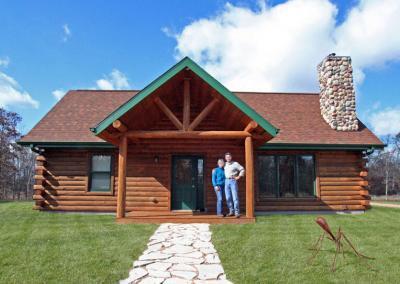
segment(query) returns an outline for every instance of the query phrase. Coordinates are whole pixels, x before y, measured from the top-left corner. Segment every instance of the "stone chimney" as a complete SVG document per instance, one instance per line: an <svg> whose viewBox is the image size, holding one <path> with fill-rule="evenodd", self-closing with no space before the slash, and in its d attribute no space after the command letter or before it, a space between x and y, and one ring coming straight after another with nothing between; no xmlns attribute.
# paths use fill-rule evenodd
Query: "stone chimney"
<svg viewBox="0 0 400 284"><path fill-rule="evenodd" d="M353 72L351 62L351 58L348 56L336 56L334 53L327 56L317 67L319 79L320 91L320 104L321 114L327 123L334 129L340 131L358 131L358 121L356 116L355 101L355 92L353 84Z"/></svg>

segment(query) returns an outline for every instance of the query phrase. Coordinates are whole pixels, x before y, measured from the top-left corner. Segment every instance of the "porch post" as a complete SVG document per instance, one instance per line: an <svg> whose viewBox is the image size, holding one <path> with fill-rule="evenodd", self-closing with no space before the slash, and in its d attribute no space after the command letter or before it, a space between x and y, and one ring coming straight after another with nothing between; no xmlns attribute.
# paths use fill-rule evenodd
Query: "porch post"
<svg viewBox="0 0 400 284"><path fill-rule="evenodd" d="M126 175L127 153L127 136L123 135L121 138L119 146L118 167L118 187L117 210L117 218L121 218L125 217L125 211L126 189Z"/></svg>
<svg viewBox="0 0 400 284"><path fill-rule="evenodd" d="M253 142L252 137L246 137L245 140L245 155L246 177L246 217L253 218L254 216L254 170L253 147Z"/></svg>

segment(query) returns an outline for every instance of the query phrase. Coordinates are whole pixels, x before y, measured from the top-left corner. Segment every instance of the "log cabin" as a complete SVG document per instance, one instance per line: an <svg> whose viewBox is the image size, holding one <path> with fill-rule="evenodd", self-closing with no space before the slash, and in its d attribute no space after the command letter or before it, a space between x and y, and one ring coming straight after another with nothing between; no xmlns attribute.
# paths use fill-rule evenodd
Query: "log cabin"
<svg viewBox="0 0 400 284"><path fill-rule="evenodd" d="M234 92L229 90L193 61L186 57L141 90L112 91L94 90L70 90L19 143L37 152L34 192L35 209L53 211L115 212L117 221L122 223L137 222L253 222L257 214L274 211L365 211L369 206L369 200L366 164L368 155L375 149L381 149L385 145L356 117L351 57L330 54L317 66L320 88L319 93L288 93ZM234 159L245 167L246 175L239 183L239 193L242 218L215 218L216 196L211 184L211 173L217 161L226 152L232 153Z"/></svg>

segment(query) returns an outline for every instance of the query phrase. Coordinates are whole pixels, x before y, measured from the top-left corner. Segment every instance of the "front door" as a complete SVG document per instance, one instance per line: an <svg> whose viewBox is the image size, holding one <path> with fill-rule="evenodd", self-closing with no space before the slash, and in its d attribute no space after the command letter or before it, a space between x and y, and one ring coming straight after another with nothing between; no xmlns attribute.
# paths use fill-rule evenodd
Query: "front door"
<svg viewBox="0 0 400 284"><path fill-rule="evenodd" d="M204 210L204 192L203 188L204 180L203 182L204 163L203 158L196 156L173 156L172 163L172 210Z"/></svg>

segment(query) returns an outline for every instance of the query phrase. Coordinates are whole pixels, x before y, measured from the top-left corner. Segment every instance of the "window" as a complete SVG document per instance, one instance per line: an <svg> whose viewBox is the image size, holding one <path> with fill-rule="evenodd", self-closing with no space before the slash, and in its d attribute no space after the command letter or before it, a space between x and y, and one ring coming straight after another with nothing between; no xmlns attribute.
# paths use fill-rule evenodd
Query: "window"
<svg viewBox="0 0 400 284"><path fill-rule="evenodd" d="M90 190L88 191L95 192L109 192L111 189L111 159L112 159L111 155L92 155L91 160L90 186Z"/></svg>
<svg viewBox="0 0 400 284"><path fill-rule="evenodd" d="M283 198L306 197L311 197L315 196L315 170L314 155L260 155L258 158L258 197L261 199L274 197Z"/></svg>
<svg viewBox="0 0 400 284"><path fill-rule="evenodd" d="M258 156L258 167L259 189L259 195L266 198L271 197L275 197L276 193L277 181L276 169L275 171L276 165L275 156Z"/></svg>

